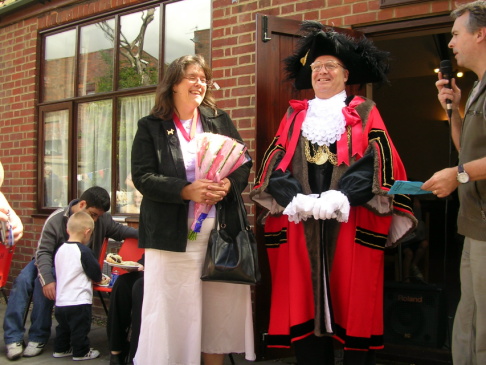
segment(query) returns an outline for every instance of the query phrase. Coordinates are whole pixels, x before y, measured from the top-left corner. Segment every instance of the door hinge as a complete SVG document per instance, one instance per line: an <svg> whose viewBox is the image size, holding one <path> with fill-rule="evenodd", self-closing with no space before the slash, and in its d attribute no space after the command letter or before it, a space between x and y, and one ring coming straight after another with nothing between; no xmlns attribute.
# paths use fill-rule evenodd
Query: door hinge
<svg viewBox="0 0 486 365"><path fill-rule="evenodd" d="M263 16L262 21L262 40L263 42L267 42L272 39L269 37L268 36L268 18L267 16Z"/></svg>

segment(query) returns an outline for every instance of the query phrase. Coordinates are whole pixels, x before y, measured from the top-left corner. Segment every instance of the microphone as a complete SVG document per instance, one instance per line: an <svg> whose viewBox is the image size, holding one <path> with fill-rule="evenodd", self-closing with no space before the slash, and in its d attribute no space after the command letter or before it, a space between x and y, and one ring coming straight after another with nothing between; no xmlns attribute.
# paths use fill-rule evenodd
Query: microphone
<svg viewBox="0 0 486 365"><path fill-rule="evenodd" d="M452 72L452 65L450 61L451 60L443 60L440 62L440 66L439 71L441 72L442 76L443 79L447 79L449 82L444 86L448 88L452 88L451 84ZM450 120L452 113L452 100L446 98L446 102L447 114Z"/></svg>

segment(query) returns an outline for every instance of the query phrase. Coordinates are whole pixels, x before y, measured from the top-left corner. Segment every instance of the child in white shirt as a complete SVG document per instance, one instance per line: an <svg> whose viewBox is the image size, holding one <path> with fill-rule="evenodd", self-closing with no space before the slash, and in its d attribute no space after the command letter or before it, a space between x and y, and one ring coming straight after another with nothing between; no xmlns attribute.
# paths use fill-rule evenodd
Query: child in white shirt
<svg viewBox="0 0 486 365"><path fill-rule="evenodd" d="M99 351L90 347L88 336L91 327L92 299L93 293L92 282L100 282L102 277L100 266L92 251L87 246L94 228L94 221L87 212L79 211L70 217L67 224L67 231L69 235L68 241L61 245L55 255L55 266L57 282L56 287L56 300L55 317L58 322L53 357L57 358L73 356L73 360L90 360L96 358L100 355Z"/></svg>

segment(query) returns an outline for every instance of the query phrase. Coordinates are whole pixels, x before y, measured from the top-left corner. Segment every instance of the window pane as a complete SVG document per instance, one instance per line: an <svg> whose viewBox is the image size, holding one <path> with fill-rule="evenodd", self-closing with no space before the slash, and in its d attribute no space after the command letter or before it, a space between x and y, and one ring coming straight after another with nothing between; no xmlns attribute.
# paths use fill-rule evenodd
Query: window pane
<svg viewBox="0 0 486 365"><path fill-rule="evenodd" d="M44 76L42 82L43 101L47 101L58 100L73 97L75 68L75 52L76 32L75 29L45 37L44 72Z"/></svg>
<svg viewBox="0 0 486 365"><path fill-rule="evenodd" d="M113 65L114 45L115 23L114 19L82 27L80 33L80 53L79 78L78 95L82 96L97 93L111 91L113 90Z"/></svg>
<svg viewBox="0 0 486 365"><path fill-rule="evenodd" d="M131 152L133 140L137 129L137 123L140 118L149 114L154 104L155 93L143 95L119 98L119 105L118 138L118 176L119 178L117 190L117 211L121 213L139 213L139 209L141 201L141 195L135 188L131 180Z"/></svg>
<svg viewBox="0 0 486 365"><path fill-rule="evenodd" d="M120 54L119 77L119 88L121 89L141 86L154 85L158 83L158 71L160 34L159 27L160 22L159 7L131 14L121 17Z"/></svg>
<svg viewBox="0 0 486 365"><path fill-rule="evenodd" d="M77 143L78 157L77 166L78 196L85 190L90 187L95 185L103 187L110 193L111 191L111 172L112 130L112 100L101 100L92 102L80 104L78 111L78 120Z"/></svg>
<svg viewBox="0 0 486 365"><path fill-rule="evenodd" d="M167 4L165 10L166 14L165 19L165 58L164 63L168 64L177 58L184 55L191 54L202 54L208 63L210 60L210 35L211 13L211 0L186 0Z"/></svg>
<svg viewBox="0 0 486 365"><path fill-rule="evenodd" d="M69 114L68 110L60 110L62 111L46 112L44 115L44 133L45 137L44 152L44 206L49 207L59 207L67 205L68 171L68 146Z"/></svg>

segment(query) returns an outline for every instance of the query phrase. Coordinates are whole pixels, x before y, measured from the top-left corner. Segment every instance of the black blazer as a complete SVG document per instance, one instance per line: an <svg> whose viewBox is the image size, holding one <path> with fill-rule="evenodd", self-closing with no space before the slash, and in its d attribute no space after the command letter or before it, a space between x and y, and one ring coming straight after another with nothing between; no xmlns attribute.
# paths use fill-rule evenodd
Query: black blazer
<svg viewBox="0 0 486 365"><path fill-rule="evenodd" d="M188 229L188 208L189 202L181 199L181 190L191 182L187 181L183 157L175 125L172 119L166 120L150 115L138 120L138 128L133 143L131 155L131 165L132 177L135 187L143 194L143 198L140 211L139 230L139 246L143 248L152 248L171 251L184 252L186 248ZM239 225L235 198L232 192L236 191L240 193L246 188L252 162L249 161L228 176L233 187L230 193L222 200L226 207L226 222L230 232L237 232ZM225 135L242 142L242 140L227 112L218 109L216 116L212 109L200 106L199 110L204 131Z"/></svg>

